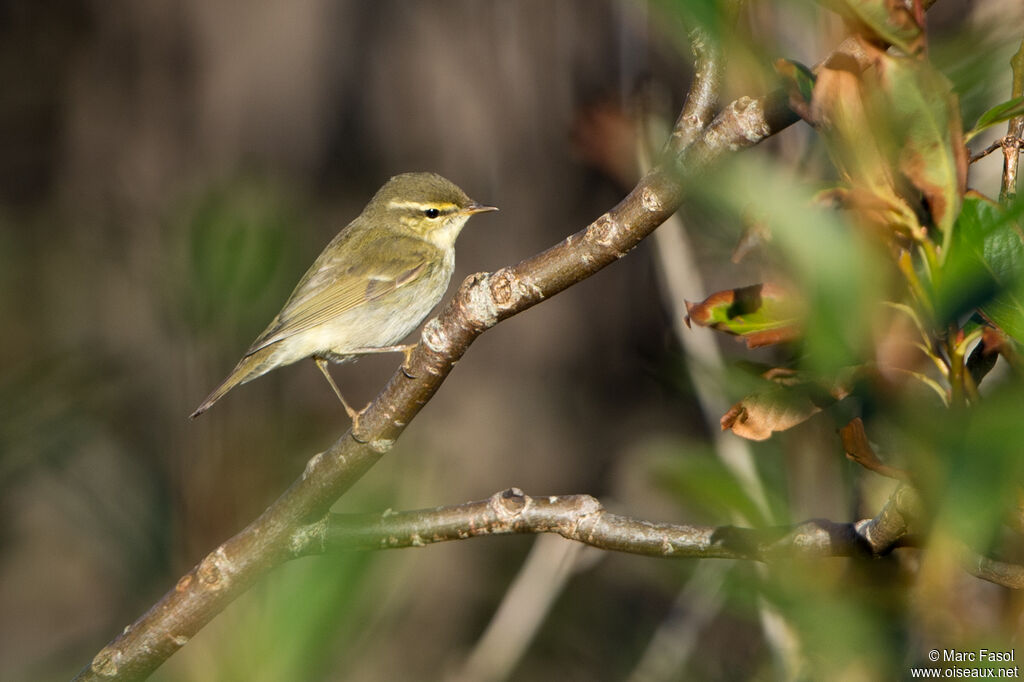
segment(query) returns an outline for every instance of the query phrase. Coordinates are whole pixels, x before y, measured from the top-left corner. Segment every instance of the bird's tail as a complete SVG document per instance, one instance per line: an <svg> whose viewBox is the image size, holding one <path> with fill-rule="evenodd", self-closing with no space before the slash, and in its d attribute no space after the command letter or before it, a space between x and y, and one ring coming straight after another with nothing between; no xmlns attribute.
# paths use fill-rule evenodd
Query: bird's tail
<svg viewBox="0 0 1024 682"><path fill-rule="evenodd" d="M246 383L262 375L277 366L273 360L274 349L270 346L243 357L225 380L212 391L209 395L190 416L190 419L194 419L206 411L229 391L236 386Z"/></svg>

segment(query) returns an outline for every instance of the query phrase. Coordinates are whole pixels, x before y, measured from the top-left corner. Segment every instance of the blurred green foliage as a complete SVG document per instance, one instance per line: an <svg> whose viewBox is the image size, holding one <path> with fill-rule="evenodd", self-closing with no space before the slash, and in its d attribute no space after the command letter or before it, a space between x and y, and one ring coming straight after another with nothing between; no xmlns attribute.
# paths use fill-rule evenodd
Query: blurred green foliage
<svg viewBox="0 0 1024 682"><path fill-rule="evenodd" d="M250 177L241 177L208 189L195 199L174 219L175 233L183 236L187 270L177 282L187 282L187 288L180 292L184 319L190 321L196 331L207 331L222 339L225 334L236 337L255 337L269 318L268 310L280 305L288 295L287 287L298 280L303 255L308 249L302 248L302 236L311 234L296 203L278 182Z"/></svg>
<svg viewBox="0 0 1024 682"><path fill-rule="evenodd" d="M941 270L936 274L935 289L937 324L945 325L978 308L1004 331L1024 343L1024 235L1020 231L1020 221L1024 213L1024 201L1020 200L1005 208L982 196L969 196L965 200L954 231L953 243Z"/></svg>

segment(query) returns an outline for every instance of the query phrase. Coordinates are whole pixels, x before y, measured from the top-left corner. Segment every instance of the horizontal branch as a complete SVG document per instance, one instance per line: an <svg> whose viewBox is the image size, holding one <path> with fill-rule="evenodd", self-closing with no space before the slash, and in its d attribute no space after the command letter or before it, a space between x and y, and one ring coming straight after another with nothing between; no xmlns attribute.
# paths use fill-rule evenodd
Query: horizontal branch
<svg viewBox="0 0 1024 682"><path fill-rule="evenodd" d="M718 558L766 561L778 557L854 557L881 556L906 543L908 525L903 515L911 499L908 489L894 497L877 518L854 523L838 523L816 518L794 526L755 529L726 526L699 526L639 520L607 511L596 498L588 495L533 497L514 487L479 501L424 510L378 514L329 514L317 523L303 527L294 534L292 548L295 557L339 551L417 547L440 542L492 535L554 533L597 548L661 558Z"/></svg>
<svg viewBox="0 0 1024 682"><path fill-rule="evenodd" d="M797 557L811 558L838 557L870 558L884 556L896 548L917 546L918 542L910 532L912 521L920 512L920 501L911 487L899 486L876 517L853 523L839 523L815 518L794 526L754 529L731 526L700 526L639 520L607 511L597 499L588 495L532 497L513 487L483 500L422 510L376 514L329 514L320 521L297 529L291 539L292 558L344 551L408 548L482 536L551 533L601 549L661 558L715 558L764 561ZM966 552L963 562L965 570L978 578L1014 589L1024 589L1024 567Z"/></svg>

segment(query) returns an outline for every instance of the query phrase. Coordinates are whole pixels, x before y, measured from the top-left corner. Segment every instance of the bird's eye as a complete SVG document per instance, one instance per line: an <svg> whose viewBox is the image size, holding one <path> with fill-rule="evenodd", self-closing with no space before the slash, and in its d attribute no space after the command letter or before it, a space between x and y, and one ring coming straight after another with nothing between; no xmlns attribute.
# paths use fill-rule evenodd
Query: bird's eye
<svg viewBox="0 0 1024 682"><path fill-rule="evenodd" d="M429 208L424 211L425 216L430 219L436 219L440 215L440 211L436 208Z"/></svg>

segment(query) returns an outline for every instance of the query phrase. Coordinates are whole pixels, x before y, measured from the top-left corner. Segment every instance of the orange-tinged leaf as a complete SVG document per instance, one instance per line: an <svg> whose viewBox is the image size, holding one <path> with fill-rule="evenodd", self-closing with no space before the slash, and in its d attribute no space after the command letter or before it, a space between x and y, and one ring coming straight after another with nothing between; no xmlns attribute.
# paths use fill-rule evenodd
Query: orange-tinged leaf
<svg viewBox="0 0 1024 682"><path fill-rule="evenodd" d="M880 236L883 240L890 239L906 248L910 246L906 239L917 241L927 236L927 230L920 225L914 212L906 202L892 193L885 196L858 187L848 188L836 187L820 191L815 197L817 204L849 211L858 223Z"/></svg>
<svg viewBox="0 0 1024 682"><path fill-rule="evenodd" d="M809 376L805 373L785 368L774 368L761 375L775 386L748 396L731 407L720 421L722 430L732 430L735 434L747 439L759 441L768 439L774 432L786 430L803 422L826 407L848 396L853 382L863 370L854 366L842 371L835 379L821 381Z"/></svg>
<svg viewBox="0 0 1024 682"><path fill-rule="evenodd" d="M948 79L926 61L892 55L870 46L865 46L873 61L880 99L879 106L889 113L900 142L898 161L900 171L924 195L933 221L943 235L943 253L948 250L954 222L959 213L966 184L967 159L957 98Z"/></svg>
<svg viewBox="0 0 1024 682"><path fill-rule="evenodd" d="M795 340L800 335L803 305L796 295L777 285L767 283L716 292L700 303L686 302L688 315L686 320L688 324L694 323L743 338L750 348Z"/></svg>
<svg viewBox="0 0 1024 682"><path fill-rule="evenodd" d="M882 195L893 192L894 182L887 144L876 135L865 135L866 131L876 132L866 101L859 64L849 56L838 54L829 59L819 70L813 91L811 107L813 119L825 138L830 154L840 171L851 185L864 187Z"/></svg>
<svg viewBox="0 0 1024 682"><path fill-rule="evenodd" d="M900 0L832 0L831 4L852 23L858 32L874 40L894 45L908 55L915 55L924 48L924 32L910 9Z"/></svg>
<svg viewBox="0 0 1024 682"><path fill-rule="evenodd" d="M852 210L859 222L886 235L895 232L912 237L920 232L915 213L905 199L896 168L897 135L891 129L889 117L877 110L876 102L869 96L858 63L848 56L836 55L828 60L819 70L813 91L811 107L812 119L825 140L830 155L848 188L849 196L857 198L857 205L844 205Z"/></svg>
<svg viewBox="0 0 1024 682"><path fill-rule="evenodd" d="M774 432L786 430L803 422L822 410L806 396L797 391L780 388L749 396L733 406L721 419L722 430L731 430L737 435L750 440L760 441L768 439Z"/></svg>
<svg viewBox="0 0 1024 682"><path fill-rule="evenodd" d="M911 480L908 472L885 464L880 460L870 444L861 418L857 417L839 430L845 453L848 458L869 470L890 478L906 481Z"/></svg>

